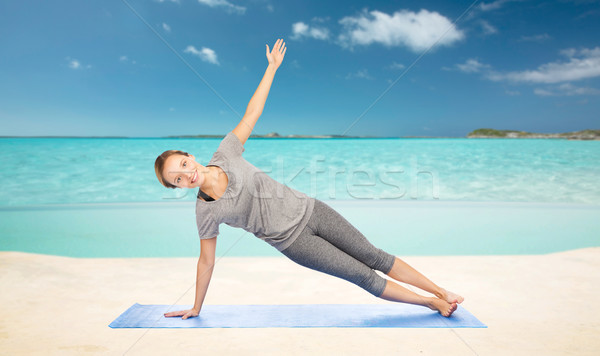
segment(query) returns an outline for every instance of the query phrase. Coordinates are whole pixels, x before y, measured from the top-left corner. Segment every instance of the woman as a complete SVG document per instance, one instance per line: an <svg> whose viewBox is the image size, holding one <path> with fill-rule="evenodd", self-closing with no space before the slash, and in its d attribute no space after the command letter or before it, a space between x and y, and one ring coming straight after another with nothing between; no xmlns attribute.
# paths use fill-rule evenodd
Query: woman
<svg viewBox="0 0 600 356"><path fill-rule="evenodd" d="M296 263L352 282L376 296L386 300L421 305L438 311L448 318L464 298L439 287L400 259L370 244L366 238L342 216L326 204L275 181L243 158L244 146L262 112L276 71L281 64L286 51L285 43L279 38L271 50L266 46L268 67L240 122L221 142L209 163L205 167L196 162L194 156L182 151L170 150L160 154L155 163L156 175L161 184L169 188L199 188L196 204L196 217L201 246L201 251L197 266L196 294L193 309L164 313L168 317L180 316L185 319L199 315L213 271L219 223L242 228L267 242ZM410 284L431 293L437 297L424 297L378 275L374 270L378 270L399 281Z"/></svg>

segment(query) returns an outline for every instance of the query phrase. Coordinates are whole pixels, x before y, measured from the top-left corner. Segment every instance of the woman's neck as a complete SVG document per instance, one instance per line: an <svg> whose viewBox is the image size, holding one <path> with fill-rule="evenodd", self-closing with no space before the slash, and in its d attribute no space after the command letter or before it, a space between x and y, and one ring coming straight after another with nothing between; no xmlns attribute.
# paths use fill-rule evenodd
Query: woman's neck
<svg viewBox="0 0 600 356"><path fill-rule="evenodd" d="M207 194L216 199L215 194L215 187L219 187L219 175L220 171L219 167L213 166L208 166L203 169L204 178L204 182L200 188L203 192Z"/></svg>

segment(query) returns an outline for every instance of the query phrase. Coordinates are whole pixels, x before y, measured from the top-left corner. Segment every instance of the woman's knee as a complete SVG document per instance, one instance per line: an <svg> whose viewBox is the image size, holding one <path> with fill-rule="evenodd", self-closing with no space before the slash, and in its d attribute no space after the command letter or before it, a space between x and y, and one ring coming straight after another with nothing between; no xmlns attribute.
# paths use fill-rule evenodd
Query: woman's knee
<svg viewBox="0 0 600 356"><path fill-rule="evenodd" d="M372 269L370 275L361 286L364 289L376 297L380 297L385 289L387 283L386 279L380 276Z"/></svg>
<svg viewBox="0 0 600 356"><path fill-rule="evenodd" d="M378 248L374 248L369 252L368 256L363 263L372 269L380 271L386 274L390 272L393 266L396 257Z"/></svg>

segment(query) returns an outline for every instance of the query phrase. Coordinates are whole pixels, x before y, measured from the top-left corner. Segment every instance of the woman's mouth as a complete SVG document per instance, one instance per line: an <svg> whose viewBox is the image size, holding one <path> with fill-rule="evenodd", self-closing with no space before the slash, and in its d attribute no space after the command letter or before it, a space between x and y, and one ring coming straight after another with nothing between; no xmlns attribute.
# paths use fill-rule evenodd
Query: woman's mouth
<svg viewBox="0 0 600 356"><path fill-rule="evenodd" d="M197 171L194 171L194 174L192 178L191 183L195 183L198 177Z"/></svg>

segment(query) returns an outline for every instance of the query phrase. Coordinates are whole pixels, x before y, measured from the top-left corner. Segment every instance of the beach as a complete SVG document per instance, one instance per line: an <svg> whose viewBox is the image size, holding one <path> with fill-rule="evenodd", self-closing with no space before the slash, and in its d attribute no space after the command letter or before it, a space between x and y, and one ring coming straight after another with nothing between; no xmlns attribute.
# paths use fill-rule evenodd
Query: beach
<svg viewBox="0 0 600 356"><path fill-rule="evenodd" d="M480 355L563 355L568 354L595 355L600 347L598 339L600 307L594 302L600 298L600 248L594 247L555 253L536 255L456 256L399 256L441 286L462 294L466 298L463 306L489 327L482 329L357 328L292 328L146 329L111 329L107 325L134 303L180 305L193 304L196 258L76 258L18 252L0 252L0 278L4 291L1 295L0 348L4 354L59 354L63 355L104 354L136 355L202 353L225 355L335 354ZM225 257L218 259L204 304L353 304L392 303L376 298L349 282L304 268L283 257Z"/></svg>

